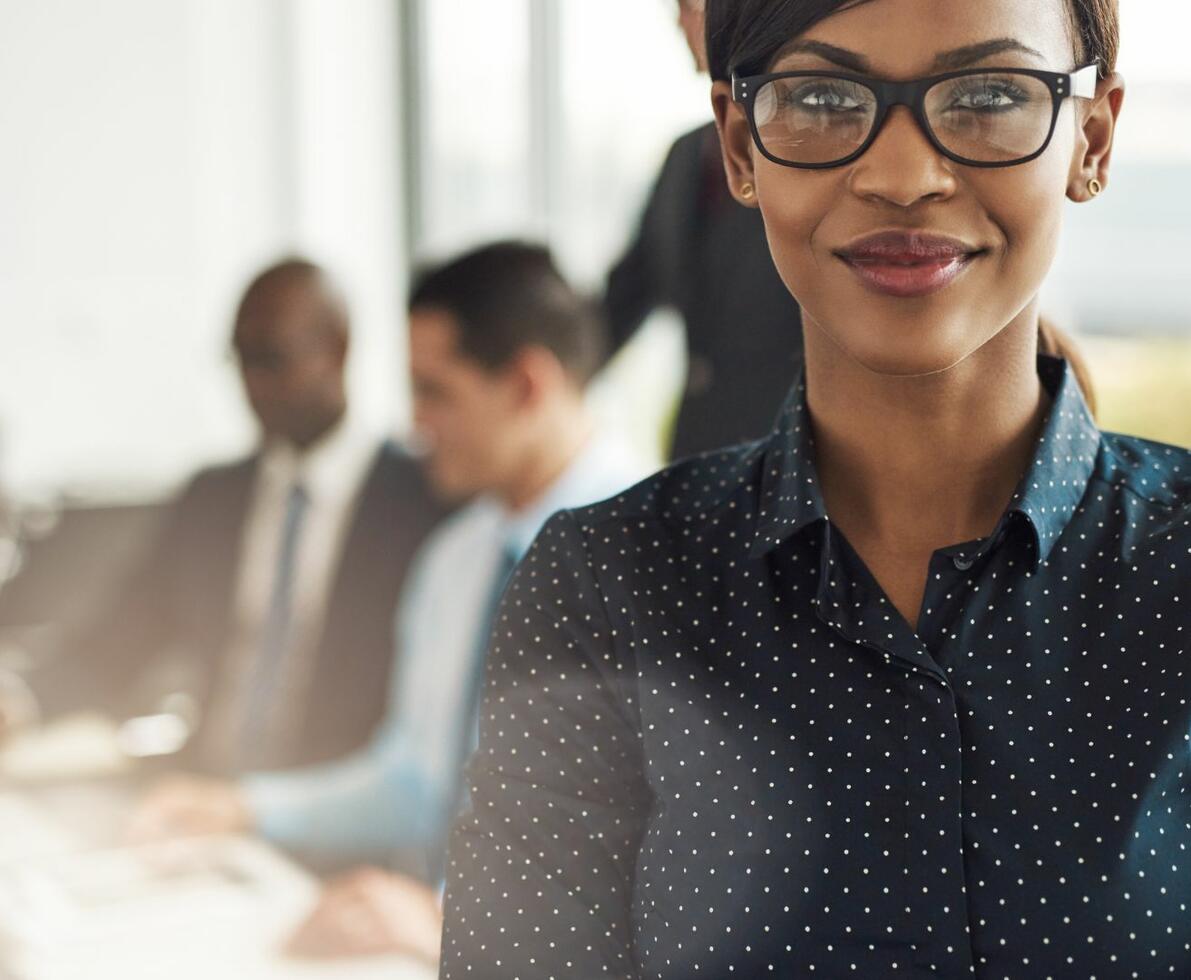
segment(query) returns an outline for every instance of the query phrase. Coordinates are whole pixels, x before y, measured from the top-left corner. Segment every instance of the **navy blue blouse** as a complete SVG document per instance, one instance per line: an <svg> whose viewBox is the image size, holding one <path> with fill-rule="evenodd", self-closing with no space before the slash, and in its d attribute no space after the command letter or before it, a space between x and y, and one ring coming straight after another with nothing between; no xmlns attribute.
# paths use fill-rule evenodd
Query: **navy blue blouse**
<svg viewBox="0 0 1191 980"><path fill-rule="evenodd" d="M728 977L958 976L1043 978L1191 977L1191 452L1097 430L1063 361L1042 357L1038 368L1054 400L1032 464L993 535L935 552L917 631L909 629L827 514L816 483L810 425L801 388L793 394L775 432L764 442L684 461L605 504L557 515L544 530L509 587L495 629L481 720L481 746L471 764L473 809L458 822L451 848L442 973L445 978Z"/></svg>

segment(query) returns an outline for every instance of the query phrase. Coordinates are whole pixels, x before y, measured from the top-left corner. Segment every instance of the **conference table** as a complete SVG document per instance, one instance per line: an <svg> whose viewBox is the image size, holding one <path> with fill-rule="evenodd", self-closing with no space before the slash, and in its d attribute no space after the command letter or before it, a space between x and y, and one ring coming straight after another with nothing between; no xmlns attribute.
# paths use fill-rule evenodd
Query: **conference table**
<svg viewBox="0 0 1191 980"><path fill-rule="evenodd" d="M428 965L402 957L388 956L309 960L284 955L284 942L314 906L320 885L316 877L263 841L249 836L208 837L133 846L126 838L128 816L141 784L136 764L123 757L101 719L80 719L17 741L0 752L0 980L275 980L428 980L436 974Z"/></svg>

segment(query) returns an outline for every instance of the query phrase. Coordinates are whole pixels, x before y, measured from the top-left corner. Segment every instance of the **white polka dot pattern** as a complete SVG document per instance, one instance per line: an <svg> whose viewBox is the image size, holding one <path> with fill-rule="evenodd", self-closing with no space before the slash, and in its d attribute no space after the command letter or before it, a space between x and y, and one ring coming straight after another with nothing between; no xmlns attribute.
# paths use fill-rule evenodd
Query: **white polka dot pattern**
<svg viewBox="0 0 1191 980"><path fill-rule="evenodd" d="M488 978L895 977L1070 978L1191 977L1191 660L1188 649L1191 554L1191 453L1096 430L1063 363L1044 357L1039 369L1055 400L1033 464L993 536L936 552L917 632L906 626L822 507L802 392L796 391L768 441L679 463L612 501L554 517L515 575L494 627L478 751L470 767L474 808L456 826L450 854L442 976Z"/></svg>

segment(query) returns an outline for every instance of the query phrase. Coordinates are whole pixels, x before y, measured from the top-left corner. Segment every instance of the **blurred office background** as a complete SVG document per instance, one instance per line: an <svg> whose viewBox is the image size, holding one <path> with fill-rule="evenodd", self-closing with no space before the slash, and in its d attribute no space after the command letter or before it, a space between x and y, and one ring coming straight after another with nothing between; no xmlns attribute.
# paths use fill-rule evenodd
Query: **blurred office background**
<svg viewBox="0 0 1191 980"><path fill-rule="evenodd" d="M65 0L2 0L0 79L0 350L0 483L9 499L112 501L160 496L201 463L243 451L253 436L227 349L228 325L238 292L255 268L281 254L299 250L331 265L346 281L358 322L351 377L353 408L372 428L401 430L408 417L403 340L403 289L411 263L502 234L547 238L577 281L594 289L629 235L639 206L672 138L708 116L707 84L695 72L664 0L405 0L112 0L97 5ZM1191 243L1191 69L1180 42L1191 28L1191 10L1173 0L1124 5L1122 69L1130 82L1110 193L1091 207L1073 208L1047 307L1085 341L1103 394L1105 425L1191 444L1191 294L1184 282ZM662 316L617 366L630 396L606 400L645 452L656 451L681 372L679 335Z"/></svg>
<svg viewBox="0 0 1191 980"><path fill-rule="evenodd" d="M374 433L406 432L409 418L403 302L412 267L492 238L515 235L549 241L573 280L593 292L626 242L663 156L675 137L710 118L707 82L696 74L667 0L0 0L0 590L34 554L41 569L24 607L35 619L45 591L111 581L153 525L161 502L200 466L247 452L256 437L228 346L232 314L244 284L261 267L285 254L302 253L329 266L346 284L355 320L350 372L352 414ZM1060 259L1048 286L1045 306L1089 354L1106 427L1191 446L1191 297L1186 273L1191 234L1191 64L1185 55L1191 8L1178 0L1126 0L1121 67L1129 86L1110 190L1092 206L1071 207ZM616 359L592 392L600 415L625 433L642 457L660 462L684 370L682 335L673 317L661 312ZM0 664L21 667L21 647L0 631Z"/></svg>

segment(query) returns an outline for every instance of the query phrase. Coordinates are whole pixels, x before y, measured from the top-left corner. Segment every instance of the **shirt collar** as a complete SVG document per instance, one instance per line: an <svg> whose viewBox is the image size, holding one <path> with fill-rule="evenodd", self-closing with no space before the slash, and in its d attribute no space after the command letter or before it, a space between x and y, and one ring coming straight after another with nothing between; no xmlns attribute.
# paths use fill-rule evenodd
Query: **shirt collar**
<svg viewBox="0 0 1191 980"><path fill-rule="evenodd" d="M277 441L270 442L263 451L262 465L268 479L283 485L301 484L310 496L317 499L329 499L350 493L376 451L377 441L345 417L334 427L307 448L299 449L288 443Z"/></svg>
<svg viewBox="0 0 1191 980"><path fill-rule="evenodd" d="M815 469L813 432L805 399L806 389L804 374L787 397L763 452L758 519L750 554L755 557L768 552L786 538L827 516Z"/></svg>
<svg viewBox="0 0 1191 980"><path fill-rule="evenodd" d="M1101 435L1069 366L1065 360L1041 354L1038 360L1038 370L1043 383L1052 396L1052 405L1038 442L1032 463L1020 483L1001 522L1004 527L1013 514L1024 516L1033 534L1034 547L1032 565L1034 569L1049 556L1084 495L1100 450Z"/></svg>
<svg viewBox="0 0 1191 980"><path fill-rule="evenodd" d="M501 533L505 548L519 556L524 554L547 520L558 511L590 504L611 496L646 475L647 469L636 459L628 448L616 440L597 434L590 439L562 473L536 501L515 513L502 508L503 522Z"/></svg>
<svg viewBox="0 0 1191 980"><path fill-rule="evenodd" d="M1016 514L1031 532L1033 569L1046 560L1083 496L1099 452L1100 434L1066 360L1039 354L1038 372L1053 401L1031 462L995 532L979 549L987 549L1003 538ZM801 378L785 402L763 452L758 517L750 552L754 557L767 553L782 541L815 522L828 518L815 471L813 432L805 398L805 378Z"/></svg>

